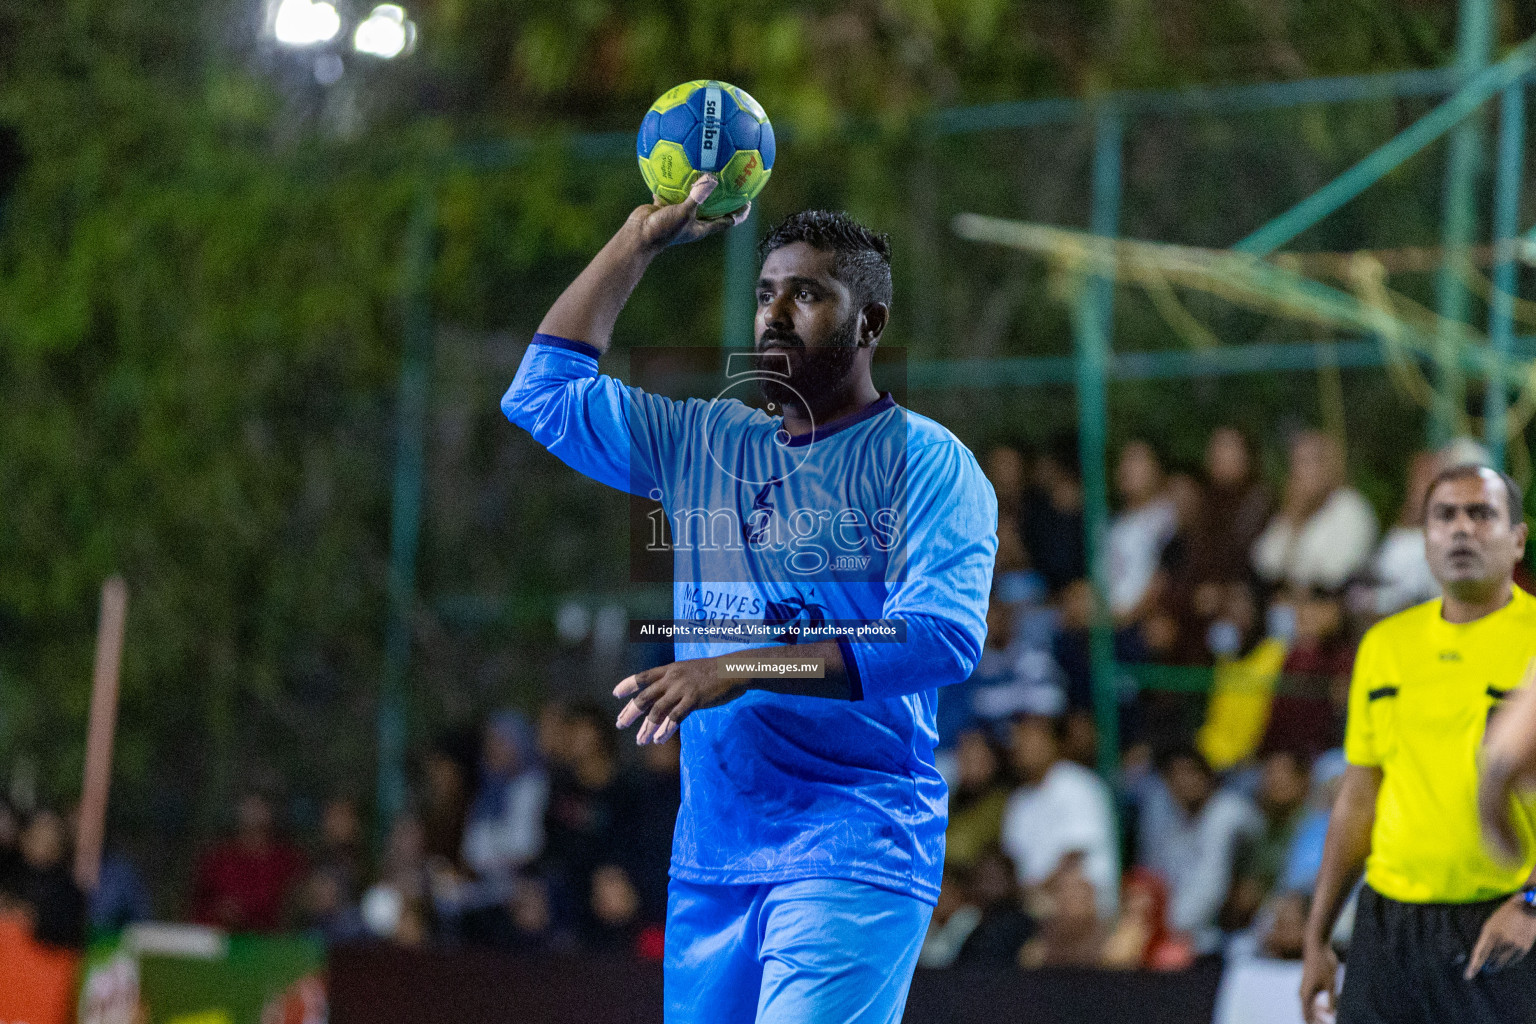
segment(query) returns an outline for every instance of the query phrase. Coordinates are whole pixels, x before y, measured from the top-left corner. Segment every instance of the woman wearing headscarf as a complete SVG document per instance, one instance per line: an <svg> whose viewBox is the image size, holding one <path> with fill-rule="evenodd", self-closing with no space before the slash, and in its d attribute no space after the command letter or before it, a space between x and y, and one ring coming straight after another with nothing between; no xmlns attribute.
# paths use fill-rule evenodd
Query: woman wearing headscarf
<svg viewBox="0 0 1536 1024"><path fill-rule="evenodd" d="M1196 585L1240 583L1248 577L1248 553L1268 522L1273 506L1270 493L1259 475L1256 457L1250 439L1235 426L1221 425L1210 434L1204 459L1204 498L1195 527L1190 530L1189 573ZM1207 618L1215 617L1208 599L1204 613Z"/></svg>

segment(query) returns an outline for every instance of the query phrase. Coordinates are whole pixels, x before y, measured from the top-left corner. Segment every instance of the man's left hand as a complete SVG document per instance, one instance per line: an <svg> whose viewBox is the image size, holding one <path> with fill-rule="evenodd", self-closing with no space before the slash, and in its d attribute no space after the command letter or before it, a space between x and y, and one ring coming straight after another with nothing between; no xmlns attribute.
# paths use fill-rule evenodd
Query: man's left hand
<svg viewBox="0 0 1536 1024"><path fill-rule="evenodd" d="M621 681L612 693L617 698L631 698L620 713L616 725L625 728L643 718L635 742L641 746L648 742L665 743L676 731L682 721L693 711L723 704L739 696L745 690L741 684L722 678L718 658L702 658L676 662L639 672Z"/></svg>
<svg viewBox="0 0 1536 1024"><path fill-rule="evenodd" d="M1470 981L1482 970L1493 973L1526 956L1536 941L1536 916L1525 909L1521 895L1516 894L1502 904L1483 926L1465 973L1465 978Z"/></svg>

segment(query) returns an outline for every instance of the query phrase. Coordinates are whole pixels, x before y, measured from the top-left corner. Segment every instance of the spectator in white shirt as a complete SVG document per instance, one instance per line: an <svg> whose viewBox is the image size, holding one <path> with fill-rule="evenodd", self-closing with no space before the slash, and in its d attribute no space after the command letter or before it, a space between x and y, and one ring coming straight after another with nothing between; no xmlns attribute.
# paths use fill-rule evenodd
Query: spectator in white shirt
<svg viewBox="0 0 1536 1024"><path fill-rule="evenodd" d="M1236 791L1218 788L1215 774L1203 757L1190 746L1169 751L1159 758L1158 776L1141 796L1139 831L1140 857L1143 865L1159 873L1170 884L1169 927L1190 936L1198 953L1214 952L1221 942L1217 918L1231 888L1236 863L1240 853L1260 839L1265 819L1251 800Z"/></svg>
<svg viewBox="0 0 1536 1024"><path fill-rule="evenodd" d="M1368 579L1350 591L1349 602L1352 609L1373 619L1387 616L1438 596L1440 587L1430 572L1424 547L1423 508L1426 489L1441 465L1440 459L1428 452L1418 452L1410 463L1404 500L1397 521L1386 533L1369 564Z"/></svg>
<svg viewBox="0 0 1536 1024"><path fill-rule="evenodd" d="M1107 920L1116 912L1119 884L1119 862L1111 796L1107 786L1091 770L1061 757L1061 707L1050 714L1020 714L1012 722L1010 757L1020 785L1010 796L1004 812L1001 843L1004 852L1013 860L1021 886L1038 887L1050 879L1066 856L1081 854L1083 873L1093 886L1098 914Z"/></svg>
<svg viewBox="0 0 1536 1024"><path fill-rule="evenodd" d="M549 795L549 777L538 761L532 731L524 717L513 710L496 715L486 726L483 741L482 779L469 810L463 841L463 862L485 880L504 880L539 856L544 846L544 814Z"/></svg>
<svg viewBox="0 0 1536 1024"><path fill-rule="evenodd" d="M1335 437L1321 431L1309 430L1298 435L1291 445L1289 472L1280 508L1254 544L1252 555L1255 570L1266 583L1300 590L1319 589L1336 592L1367 564L1379 530L1375 514L1363 495L1346 484L1344 451Z"/></svg>
<svg viewBox="0 0 1536 1024"><path fill-rule="evenodd" d="M1133 440L1122 448L1114 476L1115 486L1122 503L1120 511L1113 517L1106 538L1109 580L1109 601L1112 614L1122 625L1136 620L1157 570L1162 553L1177 528L1177 506L1168 491L1163 467L1155 451L1145 441Z"/></svg>

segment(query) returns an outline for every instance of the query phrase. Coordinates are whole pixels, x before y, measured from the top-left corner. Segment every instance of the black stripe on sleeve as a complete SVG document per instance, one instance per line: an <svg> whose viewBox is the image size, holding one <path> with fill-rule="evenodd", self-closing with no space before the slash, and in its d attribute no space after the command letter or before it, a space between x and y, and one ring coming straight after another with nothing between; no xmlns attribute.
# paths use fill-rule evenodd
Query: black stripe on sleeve
<svg viewBox="0 0 1536 1024"><path fill-rule="evenodd" d="M595 359L600 358L601 352L595 347L585 342L569 339L547 334L537 333L533 338L531 343L570 351L589 356Z"/></svg>
<svg viewBox="0 0 1536 1024"><path fill-rule="evenodd" d="M1369 691L1367 695L1369 701L1374 701L1379 699L1398 696L1399 691L1399 687L1395 686L1382 686Z"/></svg>

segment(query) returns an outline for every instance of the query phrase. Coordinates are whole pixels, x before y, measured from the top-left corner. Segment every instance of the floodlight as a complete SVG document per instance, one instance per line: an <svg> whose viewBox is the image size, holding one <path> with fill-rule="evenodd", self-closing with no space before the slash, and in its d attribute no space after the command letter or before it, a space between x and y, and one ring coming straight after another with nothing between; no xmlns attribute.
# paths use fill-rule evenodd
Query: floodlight
<svg viewBox="0 0 1536 1024"><path fill-rule="evenodd" d="M341 19L335 7L329 2L306 0L281 0L277 10L273 26L273 33L278 42L292 46L311 46L329 41L337 35L341 27Z"/></svg>
<svg viewBox="0 0 1536 1024"><path fill-rule="evenodd" d="M405 10L396 4L385 4L377 5L367 18L357 26L353 39L353 46L356 51L385 59L391 59L409 51L415 42L415 24L407 19Z"/></svg>

